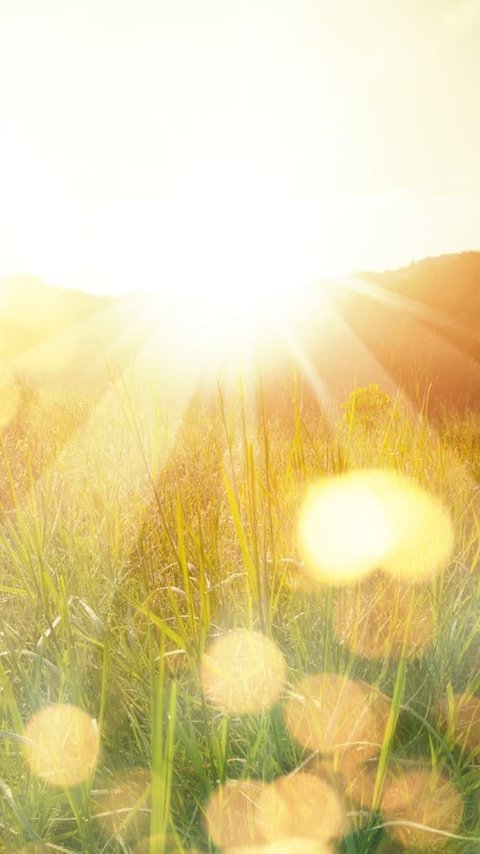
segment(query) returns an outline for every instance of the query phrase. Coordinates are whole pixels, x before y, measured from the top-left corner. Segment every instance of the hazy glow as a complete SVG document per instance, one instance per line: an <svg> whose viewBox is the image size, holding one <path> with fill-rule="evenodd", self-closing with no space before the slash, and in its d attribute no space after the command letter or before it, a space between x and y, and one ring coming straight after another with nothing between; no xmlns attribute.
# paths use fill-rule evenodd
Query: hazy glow
<svg viewBox="0 0 480 854"><path fill-rule="evenodd" d="M201 280L191 272L185 275L178 271L169 277L172 287L171 292L154 297L150 294L140 295L130 304L130 311L144 330L145 337L149 340L152 359L164 372L167 362L172 373L180 378L194 372L207 376L220 376L229 380L240 373L249 378L260 361L265 374L277 365L279 355L284 357L290 343L287 338L292 327L300 328L310 321L313 311L324 329L328 329L329 313L333 311L338 284L330 280L312 282L281 270L263 275L253 268L243 272L239 269L216 276L213 272Z"/></svg>
<svg viewBox="0 0 480 854"><path fill-rule="evenodd" d="M376 573L355 586L343 589L338 592L335 604L333 621L335 634L338 641L344 644L355 653L370 658L400 657L402 655L413 657L420 655L433 641L435 632L435 622L430 598L432 593L428 587L402 583L381 573Z"/></svg>
<svg viewBox="0 0 480 854"><path fill-rule="evenodd" d="M246 714L265 711L278 700L284 687L286 679L286 666L281 652L273 641L259 633L238 629L214 640L205 653L200 664L200 678L203 692L208 702L226 711L238 714Z"/></svg>
<svg viewBox="0 0 480 854"><path fill-rule="evenodd" d="M256 816L256 822L266 840L272 842L296 836L327 842L331 839L341 837L348 831L348 822L344 805L337 793L328 783L311 774L302 772L280 777L265 787L260 799Z"/></svg>
<svg viewBox="0 0 480 854"><path fill-rule="evenodd" d="M14 363L16 369L30 377L58 372L73 364L78 352L78 331L69 329L67 331L48 340L29 350L24 351L16 357Z"/></svg>
<svg viewBox="0 0 480 854"><path fill-rule="evenodd" d="M451 555L454 540L453 527L448 513L439 500L429 494L408 478L394 472L378 470L364 470L327 478L309 490L300 514L299 523L300 542L306 557L306 569L315 579L339 585L359 579L376 569L381 568L394 575L408 579L421 579L431 576L444 569Z"/></svg>
<svg viewBox="0 0 480 854"><path fill-rule="evenodd" d="M59 704L46 707L34 714L27 723L24 734L25 738L24 755L32 773L51 785L66 787L70 787L86 781L96 767L99 751L99 735L96 723L87 713L76 707L68 704Z"/></svg>
<svg viewBox="0 0 480 854"><path fill-rule="evenodd" d="M348 751L359 760L375 755L379 750L383 740L384 731L390 708L390 700L366 683L351 680L332 673L321 673L302 679L295 687L291 697L285 702L284 713L286 725L291 735L302 747L332 755Z"/></svg>
<svg viewBox="0 0 480 854"><path fill-rule="evenodd" d="M0 95L2 103L0 146L2 265L5 271L33 271L55 283L114 292L139 287L171 293L170 273L188 256L199 290L211 279L212 262L228 278L247 258L273 281L277 270L293 264L299 277L396 264L417 257L479 245L478 145L479 8L475 0L418 4L350 3L348 13L334 0L271 3L265 0L152 3L125 0L119 16L112 0L71 6L50 0L25 2L3 5L0 14Z"/></svg>
<svg viewBox="0 0 480 854"><path fill-rule="evenodd" d="M386 820L411 822L426 826L425 828L399 824L388 827L389 833L408 848L427 849L448 847L451 843L448 837L434 831L438 830L453 833L457 832L462 819L463 805L460 793L453 783L444 775L433 772L427 769L417 769L401 773L389 774L384 784L381 808Z"/></svg>

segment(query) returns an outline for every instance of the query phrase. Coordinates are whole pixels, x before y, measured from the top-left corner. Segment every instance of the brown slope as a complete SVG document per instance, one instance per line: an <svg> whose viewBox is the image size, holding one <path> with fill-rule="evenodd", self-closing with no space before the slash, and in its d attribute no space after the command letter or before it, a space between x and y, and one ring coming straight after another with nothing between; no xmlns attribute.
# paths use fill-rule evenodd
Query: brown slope
<svg viewBox="0 0 480 854"><path fill-rule="evenodd" d="M80 291L70 290L48 285L39 278L32 276L17 275L0 280L0 355L4 358L10 358L23 350L32 348L51 337L61 333L92 316L108 308L114 302L111 298L94 296Z"/></svg>
<svg viewBox="0 0 480 854"><path fill-rule="evenodd" d="M480 404L480 252L468 252L431 258L392 272L359 274L358 279L368 284L367 292L345 290L341 302L342 312L349 325L373 354L385 370L414 402L421 402L428 394L431 412L438 412L446 407L458 409L478 408Z"/></svg>

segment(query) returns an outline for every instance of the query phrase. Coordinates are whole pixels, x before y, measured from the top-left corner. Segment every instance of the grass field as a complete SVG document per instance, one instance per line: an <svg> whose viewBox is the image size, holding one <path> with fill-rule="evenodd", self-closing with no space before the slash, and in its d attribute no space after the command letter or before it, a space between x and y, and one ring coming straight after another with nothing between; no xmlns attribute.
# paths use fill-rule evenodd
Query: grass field
<svg viewBox="0 0 480 854"><path fill-rule="evenodd" d="M480 494L480 424L474 416L448 416L434 425L372 388L353 393L333 424L294 391L274 407L258 390L253 407L248 392L220 393L167 421L158 394L120 385L95 405L68 395L31 391L20 388L17 411L2 431L0 497L1 620L0 667L1 748L0 851L17 852L251 851L256 852L393 852L405 850L479 851L480 672L479 556ZM364 468L399 472L441 502L453 526L454 542L440 569L428 579L387 576L379 569L340 588L309 575L298 534L300 514L309 486L325 478ZM211 642L225 635L244 646L230 648L212 664ZM432 526L417 548L440 542L443 532ZM341 538L347 543L353 534L346 514ZM275 642L260 647L259 633ZM318 718L320 706L334 723ZM315 684L315 703L305 687Z"/></svg>

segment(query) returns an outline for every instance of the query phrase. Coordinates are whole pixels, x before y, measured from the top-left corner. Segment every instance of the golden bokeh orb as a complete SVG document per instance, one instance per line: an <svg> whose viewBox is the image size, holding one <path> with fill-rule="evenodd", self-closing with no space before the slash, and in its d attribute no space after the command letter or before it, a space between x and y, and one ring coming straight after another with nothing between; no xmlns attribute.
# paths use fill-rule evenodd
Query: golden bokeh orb
<svg viewBox="0 0 480 854"><path fill-rule="evenodd" d="M379 572L373 574L356 585L338 590L333 611L333 628L336 639L356 654L373 659L398 658L402 656L414 658L422 654L435 639L435 618L431 600L430 586L404 582Z"/></svg>
<svg viewBox="0 0 480 854"><path fill-rule="evenodd" d="M216 707L228 712L239 714L259 713L268 709L279 699L286 682L286 665L283 655L277 646L271 639L260 633L243 629L236 629L215 639L207 649L200 662L200 682L206 700Z"/></svg>
<svg viewBox="0 0 480 854"><path fill-rule="evenodd" d="M392 541L384 562L384 568L392 575L402 580L423 581L431 579L446 568L453 552L454 542L454 530L450 514L439 498L422 488L413 480L397 475L391 489L385 491L385 499L389 515L392 533Z"/></svg>
<svg viewBox="0 0 480 854"><path fill-rule="evenodd" d="M338 763L337 770L346 800L349 805L358 807L366 811L371 811L373 806L378 770L378 759L377 757L364 761L358 762L347 753L340 758Z"/></svg>
<svg viewBox="0 0 480 854"><path fill-rule="evenodd" d="M302 747L328 755L342 754L348 751L358 761L374 756L380 750L390 709L390 699L374 688L362 681L355 681L334 673L320 673L303 678L294 688L284 707L285 723L291 735Z"/></svg>
<svg viewBox="0 0 480 854"><path fill-rule="evenodd" d="M453 525L449 514L438 498L428 492L411 479L397 472L383 470L368 469L354 471L324 479L309 489L300 513L299 522L300 547L305 560L305 571L316 581L338 585L345 585L362 579L376 569L383 569L396 577L412 580L421 580L432 577L446 567L452 552L454 541Z"/></svg>
<svg viewBox="0 0 480 854"><path fill-rule="evenodd" d="M326 781L308 772L298 772L280 777L265 787L261 796L255 818L257 826L267 841L271 843L282 844L284 840L299 837L326 843L333 839L338 839L346 833L349 826L344 803L335 789Z"/></svg>
<svg viewBox="0 0 480 854"><path fill-rule="evenodd" d="M463 803L461 795L457 788L445 774L432 771L428 768L415 768L404 772L390 773L385 781L380 806L383 814L387 822L393 822L387 829L391 836L407 848L426 850L445 848L452 843L448 835L457 833L462 820L463 810Z"/></svg>
<svg viewBox="0 0 480 854"><path fill-rule="evenodd" d="M32 773L51 785L63 787L70 787L86 781L94 771L98 759L100 743L99 733L96 721L80 708L69 704L56 704L41 709L30 718L25 729L23 750L25 759Z"/></svg>
<svg viewBox="0 0 480 854"><path fill-rule="evenodd" d="M265 841L264 836L257 824L256 814L265 786L261 781L252 779L229 780L224 784L217 787L207 803L204 810L206 831L211 840L219 847L223 849L235 849L249 846L262 845Z"/></svg>
<svg viewBox="0 0 480 854"><path fill-rule="evenodd" d="M300 514L299 523L300 546L305 558L306 571L317 580L337 585L346 584L364 576L381 563L390 541L390 532L387 514L378 496L376 472L354 472L325 479L309 489Z"/></svg>
<svg viewBox="0 0 480 854"><path fill-rule="evenodd" d="M359 761L354 751L347 751L334 757L322 756L316 753L304 764L305 770L325 781L337 791L345 804L352 833L367 825L372 807L378 763L378 755L365 761Z"/></svg>

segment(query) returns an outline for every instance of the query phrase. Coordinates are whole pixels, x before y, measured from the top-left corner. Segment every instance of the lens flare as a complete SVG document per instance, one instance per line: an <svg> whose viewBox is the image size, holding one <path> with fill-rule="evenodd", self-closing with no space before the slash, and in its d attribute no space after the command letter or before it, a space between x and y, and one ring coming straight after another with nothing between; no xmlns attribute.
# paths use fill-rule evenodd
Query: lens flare
<svg viewBox="0 0 480 854"><path fill-rule="evenodd" d="M265 838L256 823L256 814L265 786L261 781L250 779L244 780L230 780L216 789L205 807L205 821L207 833L210 838L218 847L235 849L247 846L263 845Z"/></svg>
<svg viewBox="0 0 480 854"><path fill-rule="evenodd" d="M380 564L389 544L390 534L387 514L380 501L369 473L356 472L325 480L309 490L300 515L299 526L300 544L305 556L307 570L318 580L335 584L344 584L364 576Z"/></svg>
<svg viewBox="0 0 480 854"><path fill-rule="evenodd" d="M390 699L366 683L351 680L332 673L320 673L305 678L298 683L284 707L285 723L292 737L304 748L331 755L348 752L358 761L373 756L379 751L390 709Z"/></svg>
<svg viewBox="0 0 480 854"><path fill-rule="evenodd" d="M381 802L381 809L387 821L400 822L388 827L389 833L405 847L410 848L431 850L449 845L451 839L441 833L457 833L461 822L463 813L463 803L460 793L454 784L443 774L434 773L428 769L414 769L401 774L390 774L385 782Z"/></svg>
<svg viewBox="0 0 480 854"><path fill-rule="evenodd" d="M341 837L348 831L348 822L344 804L334 788L325 781L312 774L303 772L280 777L265 787L260 799L256 816L256 824L267 841L278 843L296 836L325 843L332 839Z"/></svg>
<svg viewBox="0 0 480 854"><path fill-rule="evenodd" d="M269 708L279 699L286 681L286 665L282 654L274 642L260 633L238 629L215 639L204 654L200 664L200 679L203 692L208 702L225 711L238 714L246 714L262 712Z"/></svg>
<svg viewBox="0 0 480 854"><path fill-rule="evenodd" d="M452 554L454 543L454 531L450 514L437 497L422 489L413 481L397 476L395 488L393 482L385 500L388 502L388 511L393 533L391 546L385 558L384 566L387 571L400 579L421 581L430 579L446 568Z"/></svg>
<svg viewBox="0 0 480 854"><path fill-rule="evenodd" d="M96 721L78 707L67 704L57 704L41 709L30 718L25 729L24 755L32 773L51 785L65 787L70 787L81 783L88 779L95 769L99 753L99 734Z"/></svg>
<svg viewBox="0 0 480 854"><path fill-rule="evenodd" d="M452 553L454 538L450 516L439 500L422 489L413 481L398 473L380 470L360 470L326 479L310 488L300 514L299 523L300 546L305 558L305 571L316 581L340 585L360 580L373 571L381 568L399 578L419 580L432 577L445 567Z"/></svg>
<svg viewBox="0 0 480 854"><path fill-rule="evenodd" d="M376 573L355 586L339 590L335 601L333 618L334 632L337 640L356 654L371 658L384 659L388 657L398 658L402 655L414 658L422 654L435 638L435 621L431 603L431 592L430 587L403 583L382 573Z"/></svg>
<svg viewBox="0 0 480 854"><path fill-rule="evenodd" d="M455 743L474 758L480 757L480 698L467 694L455 694L451 703L445 698L440 704L438 717L441 728L448 731Z"/></svg>
<svg viewBox="0 0 480 854"><path fill-rule="evenodd" d="M92 812L102 832L105 836L113 838L121 836L122 839L137 840L148 837L150 829L151 813L151 772L144 768L138 767L121 770L115 777L108 789L96 793L92 805Z"/></svg>

